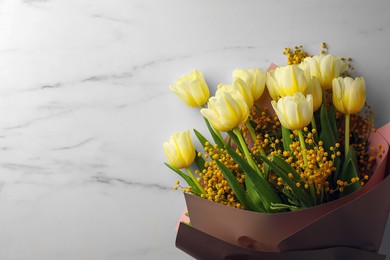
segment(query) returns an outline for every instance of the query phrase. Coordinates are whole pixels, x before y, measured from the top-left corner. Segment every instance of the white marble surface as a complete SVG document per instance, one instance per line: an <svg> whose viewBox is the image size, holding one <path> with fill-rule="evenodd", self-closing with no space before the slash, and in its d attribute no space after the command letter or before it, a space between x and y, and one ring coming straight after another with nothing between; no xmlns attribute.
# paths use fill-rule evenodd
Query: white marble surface
<svg viewBox="0 0 390 260"><path fill-rule="evenodd" d="M368 100L376 111L378 126L390 120L390 56L388 52L390 44L390 1L384 1L327 1L297 0L293 1L173 0L168 1L150 0L0 0L0 259L58 259L190 259L175 247L175 225L184 205L182 194L172 189L177 176L161 164L165 159L161 144L174 132L196 127L204 132L203 124L196 110L188 108L167 89L177 78L195 68L202 70L212 90L220 82L230 82L232 69L239 67L266 67L272 62L283 65L285 58L281 53L284 47L302 43L309 51L318 52L322 40L327 42L333 54L353 57L357 75L365 76L368 89ZM390 227L388 226L381 251L390 255Z"/></svg>

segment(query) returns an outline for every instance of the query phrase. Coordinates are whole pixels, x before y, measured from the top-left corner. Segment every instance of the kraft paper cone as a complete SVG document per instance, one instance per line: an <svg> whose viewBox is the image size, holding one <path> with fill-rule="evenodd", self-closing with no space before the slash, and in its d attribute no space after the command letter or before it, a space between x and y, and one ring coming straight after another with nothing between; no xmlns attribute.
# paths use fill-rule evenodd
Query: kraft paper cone
<svg viewBox="0 0 390 260"><path fill-rule="evenodd" d="M298 260L305 259L328 260L343 260L347 259L362 260L383 260L387 257L380 254L364 251L359 249L344 247L336 247L314 250L293 251L285 252L267 252L257 251L233 245L211 236L185 224L181 223L179 227L179 231L177 236L176 245L178 248L197 259L222 259L237 260L248 259L285 260Z"/></svg>
<svg viewBox="0 0 390 260"><path fill-rule="evenodd" d="M375 252L379 249L385 226L390 205L390 180L388 176L384 181L388 149L388 143L380 133L371 134L370 145L376 147L380 143L385 149L385 154L376 163L373 175L367 184L360 190L337 200L313 207L293 212L271 214L267 214L237 209L203 199L189 194L185 194L186 201L192 226L202 232L228 243L238 246L251 249L270 252L275 252L305 249L315 249L327 247L344 246L358 248Z"/></svg>

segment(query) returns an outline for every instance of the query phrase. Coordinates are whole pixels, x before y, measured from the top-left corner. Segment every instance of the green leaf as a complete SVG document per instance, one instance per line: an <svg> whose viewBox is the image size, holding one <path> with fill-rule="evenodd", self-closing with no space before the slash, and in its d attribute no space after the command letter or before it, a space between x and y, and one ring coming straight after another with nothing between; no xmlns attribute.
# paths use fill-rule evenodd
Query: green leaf
<svg viewBox="0 0 390 260"><path fill-rule="evenodd" d="M282 190L283 194L285 194L285 197L286 195L288 201L291 205L295 205L296 206L301 204L301 203L292 192L292 191L288 189L285 186Z"/></svg>
<svg viewBox="0 0 390 260"><path fill-rule="evenodd" d="M329 109L328 115L330 126L331 124L332 131L336 141L337 139L338 141L338 136L337 125L335 113L335 108L332 104Z"/></svg>
<svg viewBox="0 0 390 260"><path fill-rule="evenodd" d="M268 164L264 164L264 178L267 180L269 180L269 172L271 168L270 167Z"/></svg>
<svg viewBox="0 0 390 260"><path fill-rule="evenodd" d="M301 176L297 173L295 169L282 158L278 156L273 156L272 158L275 163L285 172L288 174L288 173L292 173L294 178L298 181L302 180L301 179Z"/></svg>
<svg viewBox="0 0 390 260"><path fill-rule="evenodd" d="M295 185L297 183L288 177L288 172L283 171L281 167L267 158L262 156L263 161L268 164L277 175L281 177L286 184L292 189L292 192L299 201L301 201L303 207L308 207L313 206L309 197L305 191ZM274 158L275 159L276 155Z"/></svg>
<svg viewBox="0 0 390 260"><path fill-rule="evenodd" d="M202 193L192 179L187 175L175 167L165 162L163 163L169 168L174 171L178 174L186 181L189 186L191 186L194 193L195 194L199 196Z"/></svg>
<svg viewBox="0 0 390 260"><path fill-rule="evenodd" d="M343 181L347 181L345 182L351 183L351 179L354 178L358 177L358 170L357 163L356 154L353 147L351 146L350 146L345 162L340 178ZM360 181L355 182L344 187L344 191L339 193L341 197L342 197L354 192L360 189L361 188Z"/></svg>
<svg viewBox="0 0 390 260"><path fill-rule="evenodd" d="M276 210L283 210L287 209L291 211L296 211L300 209L299 207L295 206L282 203L272 203L271 208L271 209Z"/></svg>
<svg viewBox="0 0 390 260"><path fill-rule="evenodd" d="M208 120L204 117L205 122L214 141L218 146L220 148L226 147L225 146L223 140L221 140L219 136L216 133L210 124Z"/></svg>
<svg viewBox="0 0 390 260"><path fill-rule="evenodd" d="M204 148L207 146L205 145L206 143L207 142L211 144L202 134L195 129L193 129L193 130L199 141L203 147Z"/></svg>
<svg viewBox="0 0 390 260"><path fill-rule="evenodd" d="M245 179L245 183L247 198L256 205L261 205L261 208L264 210L261 212L268 212L263 204L263 200L262 198L258 193L254 184L251 179L246 177Z"/></svg>
<svg viewBox="0 0 390 260"><path fill-rule="evenodd" d="M233 141L234 143L242 154L244 153L238 138L235 133L231 130L232 131L228 131L227 133Z"/></svg>
<svg viewBox="0 0 390 260"><path fill-rule="evenodd" d="M262 202L267 211L271 211L271 203L282 203L280 198L276 192L269 183L260 172L258 172L251 167L247 161L239 156L234 150L229 147L225 148L236 163L237 163L246 174L252 182L255 190L258 194L262 200Z"/></svg>
<svg viewBox="0 0 390 260"><path fill-rule="evenodd" d="M320 112L321 129L322 127L320 138L324 143L325 150L328 152L330 151L330 147L335 145L336 141L331 125L329 121L329 117L327 111L326 105L322 104Z"/></svg>
<svg viewBox="0 0 390 260"><path fill-rule="evenodd" d="M202 172L205 168L205 160L201 157L203 156L199 156L198 153L200 152L196 151L195 163L199 171Z"/></svg>
<svg viewBox="0 0 390 260"><path fill-rule="evenodd" d="M216 163L235 194L237 198L244 207L250 210L256 211L260 210L256 210L256 206L248 200L244 189L237 180L234 174L222 163L218 160L215 160Z"/></svg>
<svg viewBox="0 0 390 260"><path fill-rule="evenodd" d="M292 152L291 151L290 146L293 142L293 141L290 136L291 134L290 130L284 127L285 126L280 126L282 127L282 135L284 151Z"/></svg>

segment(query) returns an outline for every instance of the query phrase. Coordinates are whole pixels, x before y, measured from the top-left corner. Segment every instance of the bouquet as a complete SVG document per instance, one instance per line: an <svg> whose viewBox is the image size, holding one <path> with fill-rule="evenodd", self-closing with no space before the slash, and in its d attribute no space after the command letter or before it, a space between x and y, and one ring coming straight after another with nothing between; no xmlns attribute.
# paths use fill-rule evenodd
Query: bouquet
<svg viewBox="0 0 390 260"><path fill-rule="evenodd" d="M386 166L390 125L376 130L373 123L373 113L366 101L366 89L364 77L351 77L351 60L328 54L325 42L320 55L309 56L300 46L293 49L286 48L284 53L288 58L286 66L277 66L272 64L266 72L261 69L234 69L231 84L219 84L214 96L210 98L210 91L202 73L196 70L180 78L169 88L190 107L199 108L209 131L211 139L194 130L195 135L204 149L197 152L188 130L174 134L163 146L169 162L165 164L184 180L185 187L178 182L174 188L183 190L187 204L189 220L180 224L176 244L180 248L198 259L308 259L316 257L322 259L384 259L378 252L390 207L390 177L386 177Z"/></svg>

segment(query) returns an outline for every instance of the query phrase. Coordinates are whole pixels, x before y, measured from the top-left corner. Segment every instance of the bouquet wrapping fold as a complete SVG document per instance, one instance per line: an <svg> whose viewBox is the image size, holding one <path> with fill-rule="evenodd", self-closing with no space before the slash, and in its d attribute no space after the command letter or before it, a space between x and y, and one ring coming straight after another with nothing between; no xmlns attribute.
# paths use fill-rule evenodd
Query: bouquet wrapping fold
<svg viewBox="0 0 390 260"><path fill-rule="evenodd" d="M327 203L293 212L270 214L261 213L237 209L203 199L193 195L185 194L185 198L192 226L181 223L177 235L176 246L187 253L199 259L362 259L385 259L385 256L377 253L380 247L390 208L390 163L387 163L390 138L390 123L372 133L369 141L371 146L376 147L379 143L385 150L383 156L377 159L370 179L363 188L349 195Z"/></svg>

